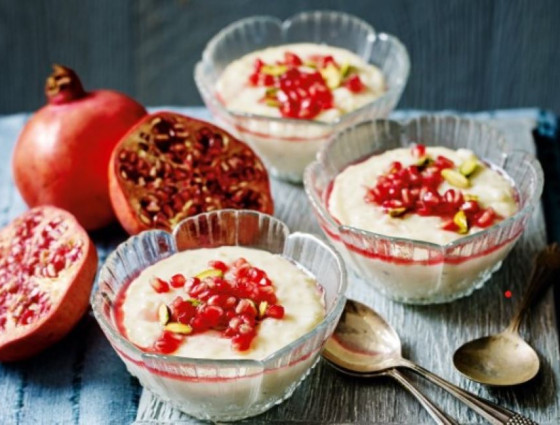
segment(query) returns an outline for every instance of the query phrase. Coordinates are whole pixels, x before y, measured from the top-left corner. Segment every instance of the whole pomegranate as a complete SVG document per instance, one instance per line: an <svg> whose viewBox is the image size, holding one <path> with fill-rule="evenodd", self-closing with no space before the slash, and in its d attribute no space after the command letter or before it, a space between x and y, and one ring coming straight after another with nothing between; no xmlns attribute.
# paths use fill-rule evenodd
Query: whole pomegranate
<svg viewBox="0 0 560 425"><path fill-rule="evenodd" d="M145 117L135 125L114 149L109 168L109 181L111 200L118 219L128 233L135 234L148 228L172 229L180 220L199 213L226 208L250 209L272 214L273 204L267 172L257 155L245 144L223 130L209 123L170 112L159 112Z"/></svg>
<svg viewBox="0 0 560 425"><path fill-rule="evenodd" d="M87 310L89 297L97 267L97 253L85 230L81 227L73 216L64 210L49 206L42 206L28 211L14 220L6 227L0 230L0 361L14 361L32 356L58 340L68 333Z"/></svg>
<svg viewBox="0 0 560 425"><path fill-rule="evenodd" d="M108 192L107 168L112 150L119 140L146 112L144 107L125 95L109 90L86 92L74 70L54 64L54 73L47 78L46 89L47 105L42 108L27 122L16 144L12 162L14 180L25 202L31 207L39 205L52 205L65 209L75 215L82 226L89 230L100 228L110 223L114 218Z"/></svg>

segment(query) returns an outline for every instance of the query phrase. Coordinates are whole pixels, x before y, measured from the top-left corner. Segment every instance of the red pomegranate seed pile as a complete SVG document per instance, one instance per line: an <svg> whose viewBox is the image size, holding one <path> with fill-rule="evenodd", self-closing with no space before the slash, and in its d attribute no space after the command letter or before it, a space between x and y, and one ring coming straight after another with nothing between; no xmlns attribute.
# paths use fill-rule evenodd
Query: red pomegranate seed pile
<svg viewBox="0 0 560 425"><path fill-rule="evenodd" d="M291 52L285 52L284 60L273 64L268 64L257 58L254 64L254 72L250 75L248 80L250 85L267 87L266 96L261 100L270 106L277 107L284 118L312 119L323 111L330 109L334 107L332 91L323 73L324 70L330 67L329 72L337 74L335 78L340 80L335 84L343 86L355 94L362 91L366 88L354 70L348 72L348 67L344 71L331 55L313 55L304 62L299 56Z"/></svg>
<svg viewBox="0 0 560 425"><path fill-rule="evenodd" d="M438 190L444 179L442 175L443 170L456 168L454 162L445 156L438 156L434 159L426 155L425 145L417 144L411 148L412 155L418 159L417 163L404 168L401 162L396 161L392 163L388 172L378 178L374 186L368 189L364 198L366 202L381 206L385 212L393 217L400 217L407 213L412 213L424 216L440 216L443 220L442 229L466 234L470 228L474 226L485 228L491 226L499 217L492 208L483 208L475 197L465 194L458 189L449 189L442 194Z"/></svg>
<svg viewBox="0 0 560 425"><path fill-rule="evenodd" d="M210 330L220 331L223 337L230 338L234 349L238 351L248 350L257 333L258 324L266 318L279 319L284 318L284 307L279 305L272 282L264 271L251 265L243 258L239 258L229 266L221 261L209 261L209 269L194 277L187 278L181 274L176 274L168 281L155 277L151 283L155 293L171 292L174 288L184 293L176 297L169 306L163 305L158 310L160 322L164 327L164 331L154 345L154 350L161 353L170 354L178 349L185 335L200 333Z"/></svg>

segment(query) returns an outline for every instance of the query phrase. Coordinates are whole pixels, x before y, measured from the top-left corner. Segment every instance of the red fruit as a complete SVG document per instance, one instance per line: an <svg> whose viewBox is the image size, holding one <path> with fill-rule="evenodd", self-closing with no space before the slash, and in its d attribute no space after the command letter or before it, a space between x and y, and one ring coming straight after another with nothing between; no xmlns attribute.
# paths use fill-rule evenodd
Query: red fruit
<svg viewBox="0 0 560 425"><path fill-rule="evenodd" d="M111 202L121 224L129 234L135 234L143 230L154 228L169 230L182 219L203 212L226 208L257 210L269 214L273 213L273 203L270 190L268 175L261 161L249 147L220 128L208 123L170 112L161 112L144 117L125 135L114 149L109 166L109 181Z"/></svg>
<svg viewBox="0 0 560 425"><path fill-rule="evenodd" d="M87 310L89 297L97 267L97 254L94 246L85 231L70 213L54 207L46 206L35 208L21 215L0 231L0 361L15 361L29 357L39 352L63 337L70 331Z"/></svg>
<svg viewBox="0 0 560 425"><path fill-rule="evenodd" d="M228 268L228 267L224 262L217 260L213 260L208 263L209 267L213 269L221 270L223 273L227 272Z"/></svg>
<svg viewBox="0 0 560 425"><path fill-rule="evenodd" d="M295 67L302 65L302 61L299 56L294 53L290 52L285 52L284 55L284 61L287 65Z"/></svg>
<svg viewBox="0 0 560 425"><path fill-rule="evenodd" d="M345 87L349 90L354 93L359 93L365 89L365 87L360 78L358 75L353 75L347 79L344 84Z"/></svg>
<svg viewBox="0 0 560 425"><path fill-rule="evenodd" d="M169 292L170 288L168 283L162 279L160 278L154 277L150 282L150 284L156 293L164 293Z"/></svg>
<svg viewBox="0 0 560 425"><path fill-rule="evenodd" d="M146 112L143 106L123 94L108 90L85 92L77 75L71 69L54 64L54 73L47 79L46 94L49 103L42 108L27 122L16 144L12 160L14 181L26 203L31 207L42 205L53 205L64 209L75 215L80 224L88 230L100 228L115 220L109 197L107 170L112 150L120 139Z"/></svg>
<svg viewBox="0 0 560 425"><path fill-rule="evenodd" d="M492 225L496 217L496 215L495 211L491 208L486 208L488 209L483 210L476 216L475 221L475 225L479 227L484 228L488 227Z"/></svg>
<svg viewBox="0 0 560 425"><path fill-rule="evenodd" d="M277 319L281 319L283 318L285 313L284 311L284 307L280 305L270 305L266 310L266 317L268 317Z"/></svg>
<svg viewBox="0 0 560 425"><path fill-rule="evenodd" d="M411 152L414 157L419 158L425 156L426 149L425 145L421 144L414 144L411 149Z"/></svg>
<svg viewBox="0 0 560 425"><path fill-rule="evenodd" d="M171 277L170 282L171 286L175 288L180 288L184 286L187 281L184 275L180 274L176 274Z"/></svg>
<svg viewBox="0 0 560 425"><path fill-rule="evenodd" d="M158 340L155 342L153 347L155 351L164 354L170 354L176 351L179 347L181 345L182 339L171 332L164 331Z"/></svg>

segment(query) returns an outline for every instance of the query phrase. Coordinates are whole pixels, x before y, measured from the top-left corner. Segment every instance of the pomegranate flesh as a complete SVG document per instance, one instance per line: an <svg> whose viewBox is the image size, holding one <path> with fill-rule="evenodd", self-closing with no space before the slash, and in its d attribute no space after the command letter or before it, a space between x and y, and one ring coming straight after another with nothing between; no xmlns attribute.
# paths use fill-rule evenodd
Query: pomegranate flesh
<svg viewBox="0 0 560 425"><path fill-rule="evenodd" d="M273 204L267 172L257 155L245 144L223 130L209 123L170 112L160 112L145 117L122 139L113 152L109 169L110 195L114 210L121 224L128 233L133 234L152 228L171 230L181 219L204 212L226 208L249 209L272 214Z"/></svg>
<svg viewBox="0 0 560 425"><path fill-rule="evenodd" d="M89 297L97 267L97 253L86 232L70 213L54 207L46 206L32 209L17 218L6 227L0 230L0 361L16 361L32 356L60 339L69 332L87 310Z"/></svg>
<svg viewBox="0 0 560 425"><path fill-rule="evenodd" d="M48 104L39 110L26 124L16 144L12 162L14 180L25 202L31 207L42 205L53 205L71 212L86 229L91 230L103 227L115 219L109 198L107 170L112 150L121 138L146 112L144 107L125 95L109 90L85 92L77 75L70 69L55 64L53 74L47 79L46 92Z"/></svg>

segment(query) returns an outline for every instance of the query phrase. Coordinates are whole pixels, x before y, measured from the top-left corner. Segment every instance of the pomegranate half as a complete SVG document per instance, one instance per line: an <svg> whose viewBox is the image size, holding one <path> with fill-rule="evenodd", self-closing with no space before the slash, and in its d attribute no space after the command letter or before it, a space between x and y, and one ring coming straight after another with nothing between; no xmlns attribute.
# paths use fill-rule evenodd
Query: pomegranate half
<svg viewBox="0 0 560 425"><path fill-rule="evenodd" d="M118 219L125 230L131 235L150 228L172 229L181 219L204 212L226 208L249 209L272 214L273 204L267 171L258 157L248 146L220 128L209 123L170 112L159 112L145 117L135 125L114 149L109 168L109 180L111 201Z"/></svg>
<svg viewBox="0 0 560 425"><path fill-rule="evenodd" d="M91 230L103 227L114 220L108 190L107 166L113 149L120 139L146 112L144 107L129 97L111 90L84 91L80 80L73 70L55 64L53 74L47 79L46 90L48 104L39 110L26 124L16 144L12 161L14 181L26 203L31 207L42 205L53 205L71 212L86 229Z"/></svg>
<svg viewBox="0 0 560 425"><path fill-rule="evenodd" d="M42 206L28 211L15 219L0 231L0 361L15 361L32 356L60 339L70 331L87 310L89 297L97 267L97 255L95 247L84 230L72 215L65 211L51 206Z"/></svg>

